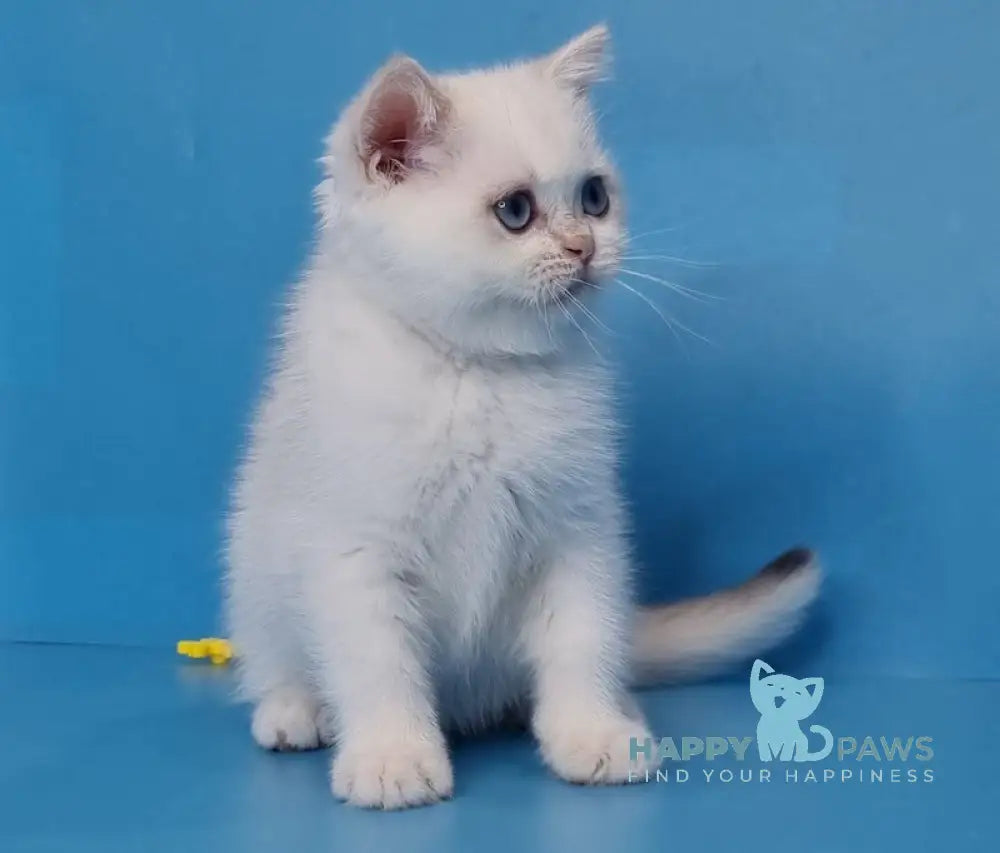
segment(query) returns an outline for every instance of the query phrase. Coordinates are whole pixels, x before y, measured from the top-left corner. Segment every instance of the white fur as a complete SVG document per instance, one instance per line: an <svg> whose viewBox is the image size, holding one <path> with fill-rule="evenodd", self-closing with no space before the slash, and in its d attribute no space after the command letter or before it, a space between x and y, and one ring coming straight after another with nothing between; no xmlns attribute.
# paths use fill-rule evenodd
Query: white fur
<svg viewBox="0 0 1000 853"><path fill-rule="evenodd" d="M317 748L321 743L320 723L321 705L310 691L288 687L270 690L254 709L251 728L254 739L264 748L276 750L305 750Z"/></svg>
<svg viewBox="0 0 1000 853"><path fill-rule="evenodd" d="M526 709L548 766L572 782L622 782L628 775L628 737L646 737L646 726L625 695L633 614L622 508L616 478L615 432L608 376L574 325L575 302L559 295L584 270L562 247L569 236L588 233L596 244L589 285L577 298L588 300L616 266L624 237L622 200L610 161L600 146L583 89L602 65L606 32L600 27L543 60L467 74L431 77L410 59L393 59L346 110L327 141L317 253L289 303L280 347L238 479L230 522L228 604L244 692L257 704L252 732L265 747L314 747L330 728L338 746L331 779L335 795L358 805L392 808L434 801L452 794L452 775L442 730L476 728ZM489 208L506 189L530 186L538 199L540 220L524 234L509 234ZM596 172L608 178L612 211L604 218L585 217L577 205L580 182Z"/></svg>

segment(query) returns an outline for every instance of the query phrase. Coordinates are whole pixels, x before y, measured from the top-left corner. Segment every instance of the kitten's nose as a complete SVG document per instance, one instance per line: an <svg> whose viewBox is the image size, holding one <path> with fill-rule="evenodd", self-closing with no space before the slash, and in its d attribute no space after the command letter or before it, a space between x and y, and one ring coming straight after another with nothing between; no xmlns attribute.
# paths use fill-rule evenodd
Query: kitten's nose
<svg viewBox="0 0 1000 853"><path fill-rule="evenodd" d="M582 264L587 265L594 255L595 247L593 236L588 232L573 232L561 234L559 238L562 246L567 253L579 258Z"/></svg>

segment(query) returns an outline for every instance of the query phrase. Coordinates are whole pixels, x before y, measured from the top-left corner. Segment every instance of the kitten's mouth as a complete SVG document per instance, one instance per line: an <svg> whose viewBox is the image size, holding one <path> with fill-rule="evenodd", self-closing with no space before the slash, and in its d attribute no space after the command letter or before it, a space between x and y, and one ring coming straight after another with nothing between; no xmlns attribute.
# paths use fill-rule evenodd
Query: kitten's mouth
<svg viewBox="0 0 1000 853"><path fill-rule="evenodd" d="M776 709L780 709L786 701L785 697L781 696L777 696L774 698L774 702Z"/></svg>
<svg viewBox="0 0 1000 853"><path fill-rule="evenodd" d="M571 301L578 298L587 290L596 287L596 284L590 281L582 279L573 279L560 285L555 298L560 301Z"/></svg>

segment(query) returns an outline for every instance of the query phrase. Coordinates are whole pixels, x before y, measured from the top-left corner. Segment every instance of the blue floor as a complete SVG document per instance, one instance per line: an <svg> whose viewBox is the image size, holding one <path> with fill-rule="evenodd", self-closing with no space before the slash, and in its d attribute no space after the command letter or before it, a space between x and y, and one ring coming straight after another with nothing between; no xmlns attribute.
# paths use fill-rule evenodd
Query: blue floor
<svg viewBox="0 0 1000 853"><path fill-rule="evenodd" d="M921 680L829 682L819 710L808 722L826 725L837 736L932 736L933 760L886 763L833 757L815 765L771 765L772 782L759 782L760 762L696 758L670 768L671 782L613 789L585 789L566 785L546 775L528 738L506 733L456 744L456 798L447 804L403 813L365 813L334 803L328 788L325 754L277 755L258 751L248 736L248 709L230 702L231 671L176 659L164 651L72 646L0 645L0 727L6 736L0 766L0 851L145 851L335 851L339 850L532 851L656 849L711 851L997 851L1000 847L997 808L1000 803L1000 682ZM757 718L742 680L643 693L654 732L675 736L752 736ZM882 766L884 782L857 781L857 772ZM929 768L934 782L906 782L908 769L921 777ZM678 783L673 776L678 765L689 770L688 782ZM726 768L735 773L732 783L717 780ZM799 782L785 781L786 770L798 770ZM833 770L836 778L824 782L822 770ZM901 781L891 782L892 767L899 769ZM811 767L821 781L805 781ZM740 783L740 769L755 779Z"/></svg>

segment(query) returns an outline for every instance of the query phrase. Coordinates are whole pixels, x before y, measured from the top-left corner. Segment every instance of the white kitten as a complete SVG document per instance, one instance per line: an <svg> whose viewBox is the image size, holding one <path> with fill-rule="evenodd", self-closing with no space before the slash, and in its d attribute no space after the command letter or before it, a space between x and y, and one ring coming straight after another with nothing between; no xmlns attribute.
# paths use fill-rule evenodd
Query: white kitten
<svg viewBox="0 0 1000 853"><path fill-rule="evenodd" d="M616 468L616 430L609 377L575 326L576 313L614 272L625 238L622 197L614 168L598 141L586 90L602 73L608 33L598 26L542 60L468 74L431 77L409 58L392 59L342 115L328 141L316 256L291 297L278 354L236 486L230 523L228 605L244 693L256 703L252 734L264 747L302 749L336 741L331 783L336 796L358 805L393 808L434 801L453 793L452 773L443 730L476 728L523 712L551 769L573 782L622 782L628 778L629 737L646 737L646 726L625 692L629 682L698 672L754 653L788 633L817 589L818 573L808 552L793 552L743 586L706 599L635 613Z"/></svg>

